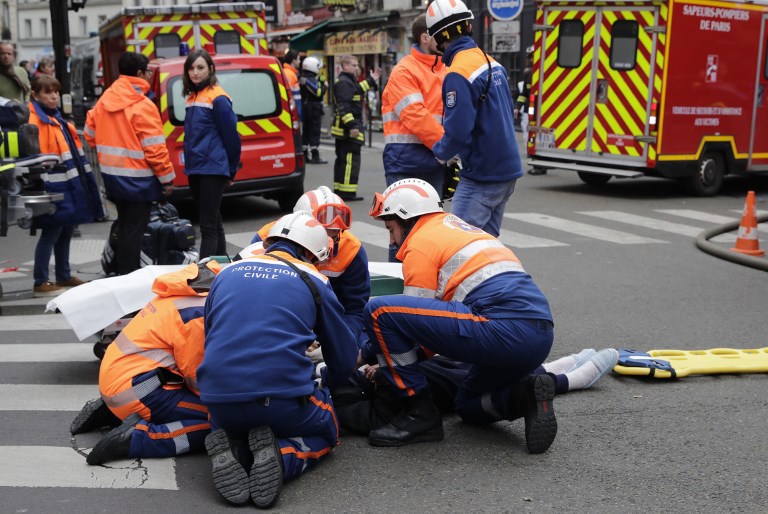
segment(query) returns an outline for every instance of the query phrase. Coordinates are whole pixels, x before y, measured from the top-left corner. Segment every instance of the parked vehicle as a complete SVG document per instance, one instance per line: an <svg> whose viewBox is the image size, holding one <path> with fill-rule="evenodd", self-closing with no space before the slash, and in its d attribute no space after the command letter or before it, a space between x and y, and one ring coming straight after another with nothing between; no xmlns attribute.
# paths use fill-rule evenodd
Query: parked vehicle
<svg viewBox="0 0 768 514"><path fill-rule="evenodd" d="M220 84L232 99L242 145L242 168L237 174L234 184L225 190L225 196L256 194L277 200L282 210L290 210L303 192L305 168L296 107L278 59L266 53L264 4L259 2L237 2L228 4L202 4L179 6L125 8L120 15L102 25L100 35L106 87L118 77L117 60L124 51L142 52L149 57L152 74L150 93L158 106L164 124L166 141L176 173L174 198L190 196L183 158L184 124L186 100L182 95L183 64L188 50L203 47L212 55Z"/></svg>
<svg viewBox="0 0 768 514"><path fill-rule="evenodd" d="M694 196L717 195L726 174L768 171L768 3L764 0L745 1L739 0L648 0L622 2L538 0L535 27L534 69L531 92L529 138L527 144L528 162L532 167L572 170L587 184L604 184L612 177L656 176L680 179Z"/></svg>
<svg viewBox="0 0 768 514"><path fill-rule="evenodd" d="M71 81L70 85L71 91L74 122L77 127L83 127L87 111L94 106L103 91L104 81L100 48L100 41L98 37L93 37L73 45L70 65L71 75Z"/></svg>

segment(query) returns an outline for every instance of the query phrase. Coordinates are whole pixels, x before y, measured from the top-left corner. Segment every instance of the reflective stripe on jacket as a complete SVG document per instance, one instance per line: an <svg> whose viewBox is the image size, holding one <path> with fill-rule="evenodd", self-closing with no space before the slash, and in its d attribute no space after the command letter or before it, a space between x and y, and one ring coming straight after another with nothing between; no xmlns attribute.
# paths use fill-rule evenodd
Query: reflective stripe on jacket
<svg viewBox="0 0 768 514"><path fill-rule="evenodd" d="M471 306L486 317L536 319L552 320L547 300L527 273L515 253L494 237L480 229L468 224L456 216L448 213L425 214L418 220L401 246L396 257L403 261L404 291L406 295L449 301L459 301Z"/></svg>
<svg viewBox="0 0 768 514"><path fill-rule="evenodd" d="M445 65L435 56L424 54L414 44L409 55L405 57L396 65L391 74L382 94L382 111L385 145L383 159L385 171L394 173L413 171L418 176L427 171L425 168L438 168L442 169L431 150L432 146L444 135L442 124L443 104L441 94L442 81L446 73Z"/></svg>
<svg viewBox="0 0 768 514"><path fill-rule="evenodd" d="M372 77L368 77L358 83L352 73L341 72L334 86L335 117L331 130L332 136L339 139L345 139L363 144L364 140L362 117L362 105L363 95L372 89L376 90L377 86L375 81ZM360 132L356 138L350 137L350 131L358 128Z"/></svg>
<svg viewBox="0 0 768 514"><path fill-rule="evenodd" d="M38 127L39 133L40 152L44 154L57 154L62 160L62 164L41 175L47 193L64 193L64 199L55 203L57 210L53 213L35 217L35 226L40 227L89 223L104 217L105 213L97 183L82 148L82 144L74 126L66 121L66 130L57 118L49 116L36 101L31 101L28 105L30 113L29 122Z"/></svg>
<svg viewBox="0 0 768 514"><path fill-rule="evenodd" d="M449 68L443 83L442 94L445 107L443 122L445 134L431 149L438 158L446 161L458 154L463 162L462 176L480 182L507 182L522 176L522 163L514 130L513 107L505 69L490 56L486 56L469 36L463 36L450 44L443 56L443 60ZM481 102L481 96L488 89L485 100Z"/></svg>
<svg viewBox="0 0 768 514"><path fill-rule="evenodd" d="M219 85L209 86L198 92L191 92L187 98L184 128L184 139L185 175L222 175L234 180L241 155L241 141L237 129L237 119L232 107L231 99Z"/></svg>
<svg viewBox="0 0 768 514"><path fill-rule="evenodd" d="M186 284L186 277L175 281L174 276L185 271L181 271L158 277L155 282L166 282L163 293L168 296L157 296L144 307L128 324L108 348L101 364L99 376L99 387L102 397L112 411L122 419L134 412L151 421L149 409L140 402L142 398L156 388L149 379L135 389L131 383L134 377L161 367L166 368L179 375L190 390L198 394L196 377L197 369L203 358L204 342L203 314L206 297L197 295L183 296L190 288L180 288L177 284ZM158 288L154 286L153 291L158 292Z"/></svg>
<svg viewBox="0 0 768 514"><path fill-rule="evenodd" d="M117 200L138 201L155 201L163 198L161 184L171 184L175 176L166 145L160 116L157 107L146 95L150 85L143 79L121 75L105 92L94 107L88 112L84 134L89 145L96 148L101 172L108 198Z"/></svg>

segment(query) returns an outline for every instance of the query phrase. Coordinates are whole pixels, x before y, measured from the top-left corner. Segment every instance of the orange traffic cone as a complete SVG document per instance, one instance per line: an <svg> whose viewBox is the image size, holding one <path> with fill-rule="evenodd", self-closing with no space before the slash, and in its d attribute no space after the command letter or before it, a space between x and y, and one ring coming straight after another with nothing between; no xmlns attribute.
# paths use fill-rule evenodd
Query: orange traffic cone
<svg viewBox="0 0 768 514"><path fill-rule="evenodd" d="M765 256L765 251L759 249L759 244L757 222L757 218L755 210L755 195L754 191L749 191L747 195L745 206L737 237L736 246L730 249L734 251L753 256Z"/></svg>

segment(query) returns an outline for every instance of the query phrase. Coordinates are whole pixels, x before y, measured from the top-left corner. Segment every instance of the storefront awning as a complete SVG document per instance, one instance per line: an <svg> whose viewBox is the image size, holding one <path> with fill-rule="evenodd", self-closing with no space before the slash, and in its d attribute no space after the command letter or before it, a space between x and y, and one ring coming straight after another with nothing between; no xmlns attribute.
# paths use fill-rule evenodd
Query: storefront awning
<svg viewBox="0 0 768 514"><path fill-rule="evenodd" d="M359 15L336 17L327 19L304 32L293 37L290 42L290 48L300 51L317 50L324 50L324 34L340 29L375 24L382 24L388 22L390 19L399 17L399 12L395 11L383 11Z"/></svg>
<svg viewBox="0 0 768 514"><path fill-rule="evenodd" d="M324 36L326 29L331 21L327 19L299 34L294 36L290 39L290 48L302 52L313 50L322 50L324 46Z"/></svg>
<svg viewBox="0 0 768 514"><path fill-rule="evenodd" d="M280 27L274 30L267 30L267 38L269 39L281 37L287 37L296 35L301 33L313 27L311 26L313 25L305 24L304 25L288 26L284 27Z"/></svg>

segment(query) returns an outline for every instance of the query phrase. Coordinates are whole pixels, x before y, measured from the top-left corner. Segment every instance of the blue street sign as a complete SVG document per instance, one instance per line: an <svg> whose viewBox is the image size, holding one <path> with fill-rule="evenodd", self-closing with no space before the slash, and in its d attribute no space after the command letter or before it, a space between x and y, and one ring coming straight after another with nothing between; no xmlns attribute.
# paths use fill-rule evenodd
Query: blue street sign
<svg viewBox="0 0 768 514"><path fill-rule="evenodd" d="M501 21L506 21L511 20L519 16L523 8L523 0L488 0L487 3L488 9L491 15L494 18Z"/></svg>

